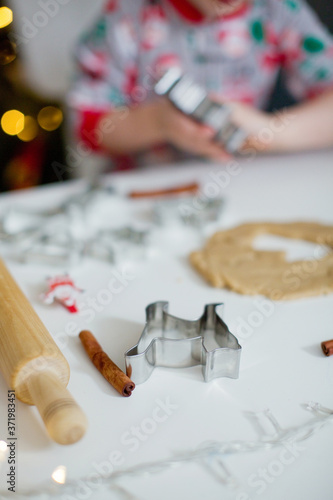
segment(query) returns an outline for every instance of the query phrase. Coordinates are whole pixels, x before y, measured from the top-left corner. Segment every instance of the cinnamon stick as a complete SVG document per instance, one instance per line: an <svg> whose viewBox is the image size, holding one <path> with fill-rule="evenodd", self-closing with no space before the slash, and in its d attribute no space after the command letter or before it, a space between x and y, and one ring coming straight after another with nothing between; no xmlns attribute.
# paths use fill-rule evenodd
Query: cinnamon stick
<svg viewBox="0 0 333 500"><path fill-rule="evenodd" d="M195 182L180 186L163 189L147 191L133 191L128 194L129 198L136 198L155 197L162 196L179 194L187 192L192 193L196 193L199 189L199 185Z"/></svg>
<svg viewBox="0 0 333 500"><path fill-rule="evenodd" d="M325 341L321 343L321 346L323 351L326 356L330 356L333 355L333 340L328 340L330 341Z"/></svg>
<svg viewBox="0 0 333 500"><path fill-rule="evenodd" d="M119 393L125 397L129 397L132 393L135 387L134 383L109 357L103 350L101 346L91 332L87 330L80 331L79 337L87 354L97 369L104 377Z"/></svg>

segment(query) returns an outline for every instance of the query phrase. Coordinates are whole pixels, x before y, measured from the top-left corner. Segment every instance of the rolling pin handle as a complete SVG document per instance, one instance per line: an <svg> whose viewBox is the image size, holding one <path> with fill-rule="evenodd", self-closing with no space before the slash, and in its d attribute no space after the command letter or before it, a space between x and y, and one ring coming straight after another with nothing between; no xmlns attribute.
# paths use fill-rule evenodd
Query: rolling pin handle
<svg viewBox="0 0 333 500"><path fill-rule="evenodd" d="M82 410L78 405L66 387L64 386L56 375L50 372L40 371L42 372L31 374L27 383L31 398L34 404L37 408L43 420L49 435L55 442L65 445L77 442L85 433L87 426L87 420Z"/></svg>

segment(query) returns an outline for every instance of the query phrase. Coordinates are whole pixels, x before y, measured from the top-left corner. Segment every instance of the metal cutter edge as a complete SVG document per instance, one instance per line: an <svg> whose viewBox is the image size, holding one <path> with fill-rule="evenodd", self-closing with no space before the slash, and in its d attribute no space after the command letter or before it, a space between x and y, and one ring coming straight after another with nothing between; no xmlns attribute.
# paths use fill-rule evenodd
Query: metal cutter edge
<svg viewBox="0 0 333 500"><path fill-rule="evenodd" d="M223 303L215 303L205 305L203 314L197 320L187 320L171 315L168 311L169 302L163 301L158 301L147 305L146 310L146 323L138 343L125 352L126 374L137 384L145 382L150 376L155 367L181 368L202 365L202 371L205 382L221 377L238 378L239 374L240 357L242 348L221 317L216 311L217 307L223 306ZM213 333L214 341L217 346L210 350L205 345L206 336Z"/></svg>

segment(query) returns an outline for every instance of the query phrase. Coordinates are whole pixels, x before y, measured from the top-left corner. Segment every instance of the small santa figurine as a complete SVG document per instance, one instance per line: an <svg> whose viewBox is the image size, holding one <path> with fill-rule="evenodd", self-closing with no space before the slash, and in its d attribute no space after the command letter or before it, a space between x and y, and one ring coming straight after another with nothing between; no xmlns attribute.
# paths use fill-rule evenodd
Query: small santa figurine
<svg viewBox="0 0 333 500"><path fill-rule="evenodd" d="M74 313L78 312L77 301L78 295L84 290L77 288L73 281L68 274L52 277L47 278L48 291L42 295L42 299L45 304L51 304L56 301L62 304L70 313Z"/></svg>

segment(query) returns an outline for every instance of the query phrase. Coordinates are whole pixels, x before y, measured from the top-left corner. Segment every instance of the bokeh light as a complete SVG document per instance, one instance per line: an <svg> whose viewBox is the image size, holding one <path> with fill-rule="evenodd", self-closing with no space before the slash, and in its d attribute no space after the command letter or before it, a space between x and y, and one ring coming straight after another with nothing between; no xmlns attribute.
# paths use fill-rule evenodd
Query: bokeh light
<svg viewBox="0 0 333 500"><path fill-rule="evenodd" d="M0 28L3 28L7 26L12 22L13 18L13 13L11 9L7 7L0 7Z"/></svg>
<svg viewBox="0 0 333 500"><path fill-rule="evenodd" d="M17 110L9 110L2 115L1 121L1 125L2 129L6 134L11 135L16 135L20 133L24 128L24 114Z"/></svg>
<svg viewBox="0 0 333 500"><path fill-rule="evenodd" d="M58 108L53 106L48 106L43 108L42 108L38 114L38 122L41 127L42 128L47 131L52 131L57 129L61 124L63 120L63 115L62 110Z"/></svg>
<svg viewBox="0 0 333 500"><path fill-rule="evenodd" d="M60 484L64 484L66 481L66 467L64 466L58 466L53 472L51 477L56 483Z"/></svg>
<svg viewBox="0 0 333 500"><path fill-rule="evenodd" d="M22 131L17 134L19 139L25 142L28 142L33 140L38 135L39 129L37 121L32 117L28 115L24 117L24 127Z"/></svg>
<svg viewBox="0 0 333 500"><path fill-rule="evenodd" d="M1 440L0 443L0 452L3 452L7 450L7 443L5 441Z"/></svg>

